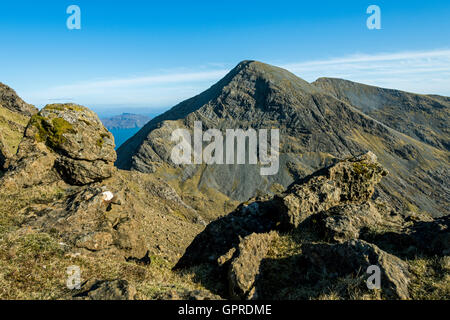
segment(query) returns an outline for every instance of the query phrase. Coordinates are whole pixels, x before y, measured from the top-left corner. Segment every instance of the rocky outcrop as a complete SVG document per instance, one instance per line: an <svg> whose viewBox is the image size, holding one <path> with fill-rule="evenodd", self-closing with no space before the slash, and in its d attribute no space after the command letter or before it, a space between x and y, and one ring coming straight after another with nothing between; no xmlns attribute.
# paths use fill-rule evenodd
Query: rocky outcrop
<svg viewBox="0 0 450 320"><path fill-rule="evenodd" d="M387 214L384 212L379 212L376 205L372 202L368 202L361 204L349 204L332 207L328 210L320 212L316 220L324 238L331 242L339 242L341 243L353 239L359 239L361 232L369 228L387 229L391 228L400 227L403 225L403 219L398 215Z"/></svg>
<svg viewBox="0 0 450 320"><path fill-rule="evenodd" d="M67 199L63 205L53 205L44 210L40 208L28 208L25 225L41 230L50 231L59 235L61 241L67 245L84 250L88 253L97 253L101 255L114 255L118 258L122 257L123 259L132 258L140 259L144 257L148 250L143 239L143 235L134 215L122 210L121 204L122 202L120 193L114 194L105 188L89 187L76 193Z"/></svg>
<svg viewBox="0 0 450 320"><path fill-rule="evenodd" d="M13 89L2 83L0 83L0 105L16 113L27 116L31 116L37 113L39 110L32 105L25 102L21 99Z"/></svg>
<svg viewBox="0 0 450 320"><path fill-rule="evenodd" d="M119 172L114 166L115 154L113 137L103 126L95 113L85 107L71 104L59 104L47 106L31 118L17 153L4 177L0 178L0 185L5 194L11 193L15 198L26 199L24 205L16 204L22 209L17 213L23 219L19 233L29 230L50 233L58 237L68 254L101 257L109 256L118 261L127 261L145 265L151 263L151 256L160 255L170 260L177 259L187 244L202 227L197 221L201 220L197 212L184 203L173 188L163 181L137 173L127 172ZM49 193L49 197L41 197L37 201L33 198L29 199L22 192L26 187L32 195Z"/></svg>
<svg viewBox="0 0 450 320"><path fill-rule="evenodd" d="M2 172L8 165L9 160L13 157L17 150L18 145L24 133L26 124L27 124L31 116L37 113L38 111L35 107L26 103L17 95L15 91L4 84L0 83L0 172Z"/></svg>
<svg viewBox="0 0 450 320"><path fill-rule="evenodd" d="M261 262L266 255L270 247L271 242L275 236L274 232L264 234L252 234L241 240L239 244L236 256L232 261L230 266L228 275L230 291L230 297L237 299L257 299L257 293L254 285L258 275Z"/></svg>
<svg viewBox="0 0 450 320"><path fill-rule="evenodd" d="M201 224L195 223L197 213L186 205L178 198L174 197L175 191L168 185L151 177L137 173L117 172L114 176L106 180L86 186L80 186L70 187L62 190L61 200L55 199L49 203L28 205L18 213L24 217L19 233L30 229L53 234L63 243L68 255L73 256L79 255L101 259L107 257L116 261L127 261L136 263L140 265L150 265L153 257L158 255L170 261L177 260L190 242L202 228Z"/></svg>
<svg viewBox="0 0 450 320"><path fill-rule="evenodd" d="M369 152L363 155L339 162L306 178L290 187L285 193L275 196L274 200L279 208L278 213L280 221L283 225L291 227L296 227L312 214L327 210L340 204L361 204L369 200L373 194L375 185L379 183L382 177L388 173L377 161L376 157L373 153Z"/></svg>
<svg viewBox="0 0 450 320"><path fill-rule="evenodd" d="M48 105L32 118L25 134L28 137L33 137L35 141L44 143L51 149L58 154L58 158L55 163L55 168L64 180L70 184L83 185L104 179L109 178L112 174L114 170L113 164L116 159L116 154L114 148L114 139L111 133L106 130L95 113L84 107L76 105Z"/></svg>
<svg viewBox="0 0 450 320"><path fill-rule="evenodd" d="M333 165L318 171L311 175L298 181L282 194L271 197L262 197L253 199L239 206L235 211L224 217L212 222L194 241L187 250L184 256L178 263L178 267L186 266L204 261L215 261L221 256L228 252L230 248L235 247L239 244L240 240L253 233L265 233L274 230L291 230L297 227L309 217L335 207L350 203L355 204L363 204L372 196L374 187L387 172L377 161L373 153L369 152L363 155L340 161Z"/></svg>
<svg viewBox="0 0 450 320"><path fill-rule="evenodd" d="M374 153L368 153L340 161L296 182L284 192L273 197L260 197L243 204L229 215L213 222L194 240L178 263L177 269L206 263L225 275L229 292L223 292L223 296L238 299L302 298L316 298L334 286L343 299L354 298L352 291L375 298L376 293L365 284L369 276L366 272L370 266L378 267L381 273L379 297L390 299L410 299L409 286L413 277L410 272L408 263L374 244L360 239L370 230L395 230L404 234L408 224L405 219L392 213L388 205L378 198L373 201L374 189L387 172L378 162ZM440 223L441 235L436 238L436 244L444 239L445 227Z"/></svg>
<svg viewBox="0 0 450 320"><path fill-rule="evenodd" d="M15 184L30 185L37 183L50 182L62 179L67 183L73 185L84 185L103 180L112 176L115 169L114 164L116 157L114 146L114 138L103 126L95 113L82 106L70 104L48 105L37 114L32 117L25 131L24 137L19 145L17 153L9 168L10 181Z"/></svg>

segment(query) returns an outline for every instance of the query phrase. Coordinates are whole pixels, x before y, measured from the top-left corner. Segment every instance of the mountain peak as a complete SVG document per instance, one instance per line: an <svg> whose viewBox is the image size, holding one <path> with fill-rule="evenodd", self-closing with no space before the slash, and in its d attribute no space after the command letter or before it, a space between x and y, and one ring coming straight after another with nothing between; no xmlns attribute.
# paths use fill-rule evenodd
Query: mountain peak
<svg viewBox="0 0 450 320"><path fill-rule="evenodd" d="M264 76L276 75L280 77L296 78L297 81L299 79L304 81L304 80L295 75L286 69L262 62L254 60L244 60L239 63L233 70L242 71L248 74L258 74Z"/></svg>

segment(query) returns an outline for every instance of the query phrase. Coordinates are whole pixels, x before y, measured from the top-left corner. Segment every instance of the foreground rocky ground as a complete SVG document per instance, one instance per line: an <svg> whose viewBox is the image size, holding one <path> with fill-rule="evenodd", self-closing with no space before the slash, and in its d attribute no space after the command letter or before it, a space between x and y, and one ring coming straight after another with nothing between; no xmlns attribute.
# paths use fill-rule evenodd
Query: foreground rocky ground
<svg viewBox="0 0 450 320"><path fill-rule="evenodd" d="M222 281L221 285L214 287L215 292L229 298L246 299L286 299L337 298L350 299L381 298L386 299L449 298L450 282L450 248L449 217L434 219L425 218L416 220L396 215L388 203L380 199L372 199L375 185L388 173L377 161L375 155L370 152L361 156L345 160L323 169L291 185L286 191L271 198L265 197L252 199L238 207L233 213L213 222L193 241L177 264L176 269L197 265L207 265ZM381 289L372 291L366 287L367 270L372 264L381 268Z"/></svg>
<svg viewBox="0 0 450 320"><path fill-rule="evenodd" d="M389 172L379 163L375 154L370 152L340 160L334 159L326 167L295 181L286 189L269 196L259 196L243 203L230 212L216 219L219 215L194 209L183 201L174 188L155 175L115 169L114 138L103 126L95 113L81 105L48 105L37 114L26 115L29 121L15 155L6 160L6 169L0 178L0 298L5 299L378 299L450 299L450 245L448 216L434 218L426 214L402 214L376 190L378 184L389 176ZM381 269L381 289L375 291L367 288L367 269L372 264ZM70 290L67 286L67 267L76 266L81 270L81 289Z"/></svg>

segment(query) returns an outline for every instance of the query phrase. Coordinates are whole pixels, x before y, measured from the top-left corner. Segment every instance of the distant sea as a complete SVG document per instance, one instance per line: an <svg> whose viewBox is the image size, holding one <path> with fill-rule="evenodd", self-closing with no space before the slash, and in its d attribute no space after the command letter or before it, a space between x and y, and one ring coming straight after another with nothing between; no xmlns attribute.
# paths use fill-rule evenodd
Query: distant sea
<svg viewBox="0 0 450 320"><path fill-rule="evenodd" d="M130 138L140 130L139 126L134 128L113 128L109 129L109 131L113 134L115 141L116 149L120 147L124 142Z"/></svg>

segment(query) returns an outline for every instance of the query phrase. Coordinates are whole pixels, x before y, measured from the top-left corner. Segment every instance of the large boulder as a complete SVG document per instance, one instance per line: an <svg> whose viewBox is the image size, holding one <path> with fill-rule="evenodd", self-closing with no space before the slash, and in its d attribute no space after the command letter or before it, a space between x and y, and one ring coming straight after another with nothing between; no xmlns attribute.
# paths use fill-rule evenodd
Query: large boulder
<svg viewBox="0 0 450 320"><path fill-rule="evenodd" d="M131 209L128 203L122 203L122 193L113 191L105 186L101 187L93 187L89 186L67 198L64 203L57 203L43 209L39 207L27 207L24 212L26 216L25 225L37 229L55 233L59 235L59 239L74 251L97 256L111 255L124 260L129 259L140 260L147 256L148 250L144 240L144 235L135 214Z"/></svg>
<svg viewBox="0 0 450 320"><path fill-rule="evenodd" d="M31 185L38 183L53 181L61 178L67 183L73 185L85 185L111 177L115 170L114 163L116 157L114 139L111 133L106 130L95 113L87 108L82 106L71 104L54 104L45 106L38 114L32 116L18 149L15 159L12 164L10 170L15 173L15 182Z"/></svg>
<svg viewBox="0 0 450 320"><path fill-rule="evenodd" d="M368 153L339 162L331 166L318 171L291 186L287 191L280 195L276 195L274 200L280 208L277 213L277 219L280 219L280 223L286 227L296 227L307 218L312 215L329 209L335 206L350 203L357 204L361 204L367 201L373 195L375 185L379 183L382 177L389 173L377 162L377 157L371 152Z"/></svg>
<svg viewBox="0 0 450 320"><path fill-rule="evenodd" d="M236 256L231 263L228 275L229 280L230 296L235 299L257 299L257 293L254 285L258 275L261 261L266 255L270 247L271 242L276 233L272 232L270 233L258 234L254 233L241 240L237 251Z"/></svg>
<svg viewBox="0 0 450 320"><path fill-rule="evenodd" d="M272 197L258 197L242 204L232 213L213 222L193 241L177 264L177 268L207 263L220 274L226 275L229 292L223 295L238 299L265 299L277 294L282 297L290 296L289 292L293 292L294 296L309 297L318 297L327 290L322 284L354 279L362 283L361 270L365 271L371 265L380 266L382 283L381 294L385 298L409 299L408 285L410 280L408 264L399 258L384 251L375 245L358 239L363 229L371 228L394 227L400 230L403 226L403 219L382 208L385 203L379 199L371 200L375 185L388 173L377 161L376 156L370 152L362 155L337 162L295 183L283 193ZM278 282L276 272L283 272L294 277L280 276ZM276 231L281 235L275 239L271 238ZM329 244L325 241L338 242L338 244ZM338 291L345 297L345 292ZM315 281L309 281L315 276Z"/></svg>
<svg viewBox="0 0 450 320"><path fill-rule="evenodd" d="M398 215L394 215L378 210L375 203L369 201L362 204L347 204L333 207L325 211L320 212L315 220L318 224L326 240L333 242L344 242L348 240L360 238L360 232L369 229L401 229L404 220Z"/></svg>

